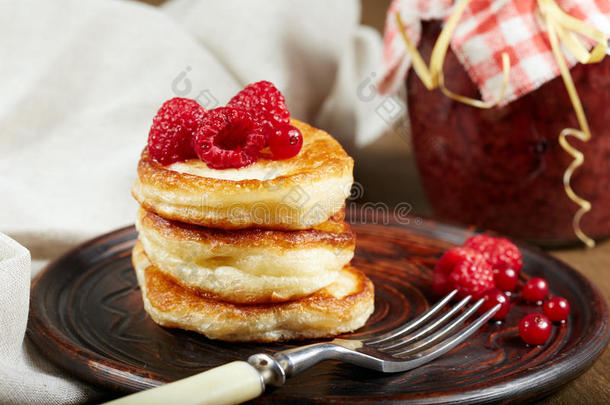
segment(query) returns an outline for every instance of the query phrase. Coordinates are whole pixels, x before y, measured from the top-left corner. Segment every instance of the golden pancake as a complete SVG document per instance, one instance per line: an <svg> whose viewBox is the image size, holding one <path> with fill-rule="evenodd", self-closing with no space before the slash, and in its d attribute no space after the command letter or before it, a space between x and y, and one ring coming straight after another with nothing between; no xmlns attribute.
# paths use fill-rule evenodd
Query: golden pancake
<svg viewBox="0 0 610 405"><path fill-rule="evenodd" d="M335 282L323 289L307 297L292 301L270 304L235 304L216 300L197 290L181 286L177 281L162 272L149 261L139 242L134 249L132 259L142 293L145 310L157 324L164 326L192 330L203 334L209 338L230 341L250 341L269 342L285 340L330 337L352 331L364 325L374 308L374 291L372 282L361 272L348 265L343 269Z"/></svg>
<svg viewBox="0 0 610 405"><path fill-rule="evenodd" d="M300 231L284 231L257 229L235 230L231 231L208 228L167 220L153 213L140 208L136 222L140 240L149 258L160 270L179 281L183 285L206 290L227 301L241 303L280 302L308 295L333 282L342 268L352 259L355 247L354 236L348 224L332 219L314 228Z"/></svg>
<svg viewBox="0 0 610 405"><path fill-rule="evenodd" d="M248 167L219 170L210 168L201 160L193 159L164 166L150 159L146 149L142 153L138 168L138 176L132 188L132 194L143 207L160 215L165 218L212 228L228 229L263 228L291 230L307 229L325 222L343 206L352 184L353 160L346 153L338 142L327 133L296 120L292 120L292 124L301 130L303 137L303 147L295 157L283 160L272 160L261 157L258 161Z"/></svg>

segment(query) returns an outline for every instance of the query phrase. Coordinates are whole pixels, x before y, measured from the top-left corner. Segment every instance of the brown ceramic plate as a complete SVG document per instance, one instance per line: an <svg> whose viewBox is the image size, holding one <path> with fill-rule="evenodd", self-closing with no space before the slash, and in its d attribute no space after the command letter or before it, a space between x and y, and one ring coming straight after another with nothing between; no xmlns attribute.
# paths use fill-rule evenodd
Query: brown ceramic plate
<svg viewBox="0 0 610 405"><path fill-rule="evenodd" d="M507 320L500 324L491 323L467 342L428 365L405 373L382 374L335 362L325 362L289 380L284 387L270 391L256 401L263 403L364 402L443 403L481 403L508 400L529 400L546 395L580 374L589 367L600 354L609 339L608 309L599 292L578 272L534 248L521 244L524 260L524 273L528 276L542 276L548 280L552 293L566 297L573 308L568 324L554 326L552 337L544 347L528 347L520 339L516 328L522 315L541 309L517 299ZM127 227L91 240L52 263L33 281L28 334L50 359L76 376L119 394L144 389L185 377L237 359L244 359L256 352L272 352L294 346L290 344L232 344L209 340L195 333L162 328L153 323L143 310L140 294L130 260L130 251L136 239L135 228ZM353 224L358 238L355 265L367 273L376 286L376 310L365 327L353 336L385 332L424 311L435 298L430 289L433 264L445 250L472 234L469 230L427 221L406 225Z"/></svg>

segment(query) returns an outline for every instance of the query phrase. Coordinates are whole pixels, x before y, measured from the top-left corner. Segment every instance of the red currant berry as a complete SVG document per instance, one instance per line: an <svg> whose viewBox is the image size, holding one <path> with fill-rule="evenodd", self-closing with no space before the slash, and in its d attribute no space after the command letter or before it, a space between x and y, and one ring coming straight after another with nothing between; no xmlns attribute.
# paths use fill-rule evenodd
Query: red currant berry
<svg viewBox="0 0 610 405"><path fill-rule="evenodd" d="M506 295L501 291L496 288L492 288L487 290L483 293L481 297L485 300L479 309L479 313L484 313L496 306L497 304L501 304L501 306L491 319L498 320L503 320L509 312L510 308L510 301Z"/></svg>
<svg viewBox="0 0 610 405"><path fill-rule="evenodd" d="M512 292L516 289L518 282L518 273L511 268L507 268L500 270L494 270L494 281L496 286L500 291L507 292Z"/></svg>
<svg viewBox="0 0 610 405"><path fill-rule="evenodd" d="M519 334L524 342L531 345L541 345L545 343L550 336L552 328L551 322L547 316L539 313L525 315L521 320L519 326Z"/></svg>
<svg viewBox="0 0 610 405"><path fill-rule="evenodd" d="M301 149L303 143L303 139L300 131L294 126L287 124L283 124L276 127L269 138L268 143L274 159L285 159L290 158L298 154Z"/></svg>
<svg viewBox="0 0 610 405"><path fill-rule="evenodd" d="M561 297L553 297L544 303L543 308L544 313L551 321L558 322L567 320L570 310L570 306L568 302L565 298Z"/></svg>
<svg viewBox="0 0 610 405"><path fill-rule="evenodd" d="M548 284L544 279L536 277L531 279L526 282L523 288L522 293L523 298L527 301L532 302L538 302L543 300L546 298L548 291Z"/></svg>

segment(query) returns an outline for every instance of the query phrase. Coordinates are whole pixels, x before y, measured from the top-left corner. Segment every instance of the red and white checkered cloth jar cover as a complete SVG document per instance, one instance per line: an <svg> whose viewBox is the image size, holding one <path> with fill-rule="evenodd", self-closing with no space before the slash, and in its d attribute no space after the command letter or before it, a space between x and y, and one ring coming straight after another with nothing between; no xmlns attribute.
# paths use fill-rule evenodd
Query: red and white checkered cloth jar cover
<svg viewBox="0 0 610 405"><path fill-rule="evenodd" d="M451 38L451 47L472 80L478 87L484 101L495 102L500 92L503 80L501 54L506 51L510 58L510 74L505 96L499 105L504 105L536 89L560 74L553 54L544 22L539 14L537 0L472 0L465 9ZM393 0L388 10L385 29L383 54L385 73L378 89L384 93L394 92L402 85L411 61L395 20L395 12L399 11L409 37L414 44L418 44L421 36L421 21L447 19L453 10L454 0ZM557 5L567 14L584 21L610 36L610 0L556 0ZM570 67L577 61L564 47L564 52Z"/></svg>

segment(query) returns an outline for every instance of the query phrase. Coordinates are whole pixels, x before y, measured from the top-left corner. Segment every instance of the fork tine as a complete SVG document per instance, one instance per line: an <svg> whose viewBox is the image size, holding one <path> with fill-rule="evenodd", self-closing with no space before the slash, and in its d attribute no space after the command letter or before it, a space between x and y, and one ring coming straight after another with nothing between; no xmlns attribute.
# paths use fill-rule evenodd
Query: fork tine
<svg viewBox="0 0 610 405"><path fill-rule="evenodd" d="M403 357L408 354L416 353L440 341L448 336L453 332L475 313L483 303L485 299L479 299L479 300L450 323L434 334L419 342L397 352L393 352L392 355L398 357Z"/></svg>
<svg viewBox="0 0 610 405"><path fill-rule="evenodd" d="M449 338L426 350L413 355L411 359L401 362L402 368L401 366L402 371L409 370L421 366L446 353L457 346L472 335L496 313L502 305L498 304L492 308L478 318L468 326Z"/></svg>
<svg viewBox="0 0 610 405"><path fill-rule="evenodd" d="M403 338L390 340L375 347L379 350L384 350L384 351L407 345L409 343L417 340L428 335L444 325L446 323L471 300L470 294L461 300L445 313L433 322L418 330L414 333Z"/></svg>
<svg viewBox="0 0 610 405"><path fill-rule="evenodd" d="M369 345L382 343L395 337L401 335L411 332L417 328L444 307L446 303L450 301L457 293L457 290L453 290L436 304L421 315L408 323L372 339L367 339L363 341L365 344Z"/></svg>

